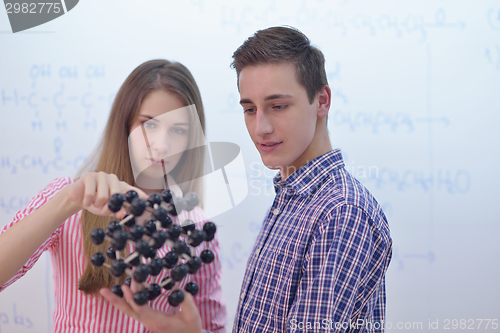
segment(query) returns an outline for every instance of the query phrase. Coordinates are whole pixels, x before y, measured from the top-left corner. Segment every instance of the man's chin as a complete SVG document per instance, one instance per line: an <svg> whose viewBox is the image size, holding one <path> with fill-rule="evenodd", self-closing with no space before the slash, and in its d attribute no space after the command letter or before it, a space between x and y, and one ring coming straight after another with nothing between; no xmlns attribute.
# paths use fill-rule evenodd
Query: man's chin
<svg viewBox="0 0 500 333"><path fill-rule="evenodd" d="M278 163L273 163L269 161L265 161L267 160L262 159L263 164L268 168L273 170L277 170L281 169L281 166L277 165L276 164Z"/></svg>

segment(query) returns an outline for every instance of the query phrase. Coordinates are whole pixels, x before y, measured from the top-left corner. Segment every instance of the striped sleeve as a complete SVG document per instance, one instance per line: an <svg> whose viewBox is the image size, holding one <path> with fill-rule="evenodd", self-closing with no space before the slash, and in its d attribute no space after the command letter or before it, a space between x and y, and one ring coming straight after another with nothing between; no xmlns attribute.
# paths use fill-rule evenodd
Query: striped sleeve
<svg viewBox="0 0 500 333"><path fill-rule="evenodd" d="M219 256L219 244L216 232L214 239L207 244L207 247L213 251L215 255L214 261L209 264L203 264L194 277L200 288L199 292L194 299L199 311L202 322L203 328L214 333L225 333L226 315L226 310L225 305L222 300L222 291L220 283L221 275L221 264ZM204 212L201 208L197 207L189 214L191 219L198 222L202 221L200 227L206 222L206 216Z"/></svg>
<svg viewBox="0 0 500 333"><path fill-rule="evenodd" d="M4 227L0 233L3 233L17 223L32 213L47 202L65 186L72 182L70 178L57 178L50 183L33 198L31 200L25 208L16 213L12 221ZM36 251L16 274L0 288L0 292L12 284L26 274L35 264L43 253L45 251L57 244L60 233L61 227L59 227L49 237Z"/></svg>

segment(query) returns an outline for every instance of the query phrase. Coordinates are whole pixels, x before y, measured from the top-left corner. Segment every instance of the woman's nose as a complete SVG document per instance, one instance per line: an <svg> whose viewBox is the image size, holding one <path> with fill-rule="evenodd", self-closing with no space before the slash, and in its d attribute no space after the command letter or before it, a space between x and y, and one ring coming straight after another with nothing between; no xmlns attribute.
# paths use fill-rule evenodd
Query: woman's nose
<svg viewBox="0 0 500 333"><path fill-rule="evenodd" d="M160 155L155 157L159 157L167 157L166 156L170 150L170 139L167 131L157 131L154 133L147 133L147 139L149 143L149 146L155 154Z"/></svg>

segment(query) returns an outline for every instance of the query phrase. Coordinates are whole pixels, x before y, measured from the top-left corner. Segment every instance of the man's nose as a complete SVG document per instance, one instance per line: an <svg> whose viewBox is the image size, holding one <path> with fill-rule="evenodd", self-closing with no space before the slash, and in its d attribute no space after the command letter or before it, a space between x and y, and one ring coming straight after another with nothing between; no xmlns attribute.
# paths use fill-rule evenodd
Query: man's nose
<svg viewBox="0 0 500 333"><path fill-rule="evenodd" d="M258 136L264 136L273 132L273 128L271 120L266 112L258 110L256 113L256 115L255 134Z"/></svg>

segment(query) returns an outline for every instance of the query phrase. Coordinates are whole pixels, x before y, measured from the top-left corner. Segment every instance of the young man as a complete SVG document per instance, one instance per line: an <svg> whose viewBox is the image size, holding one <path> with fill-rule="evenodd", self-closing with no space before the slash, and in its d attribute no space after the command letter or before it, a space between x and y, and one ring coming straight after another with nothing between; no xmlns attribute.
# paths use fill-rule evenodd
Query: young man
<svg viewBox="0 0 500 333"><path fill-rule="evenodd" d="M318 332L330 331L345 332L383 332L385 317L385 273L390 262L392 242L387 221L379 205L366 188L345 170L340 150L332 150L327 129L327 117L330 106L331 93L327 84L323 53L311 45L307 37L297 30L284 27L274 27L256 32L233 55L233 64L238 76L238 83L247 129L266 167L279 170L274 179L276 198L263 224L247 265L233 328L233 332L285 332L297 331ZM157 315L163 322L183 320L182 316L194 316L189 299L179 315L168 317ZM132 305L126 311L134 310L133 315L150 310ZM184 326L185 330L200 331L199 327Z"/></svg>

